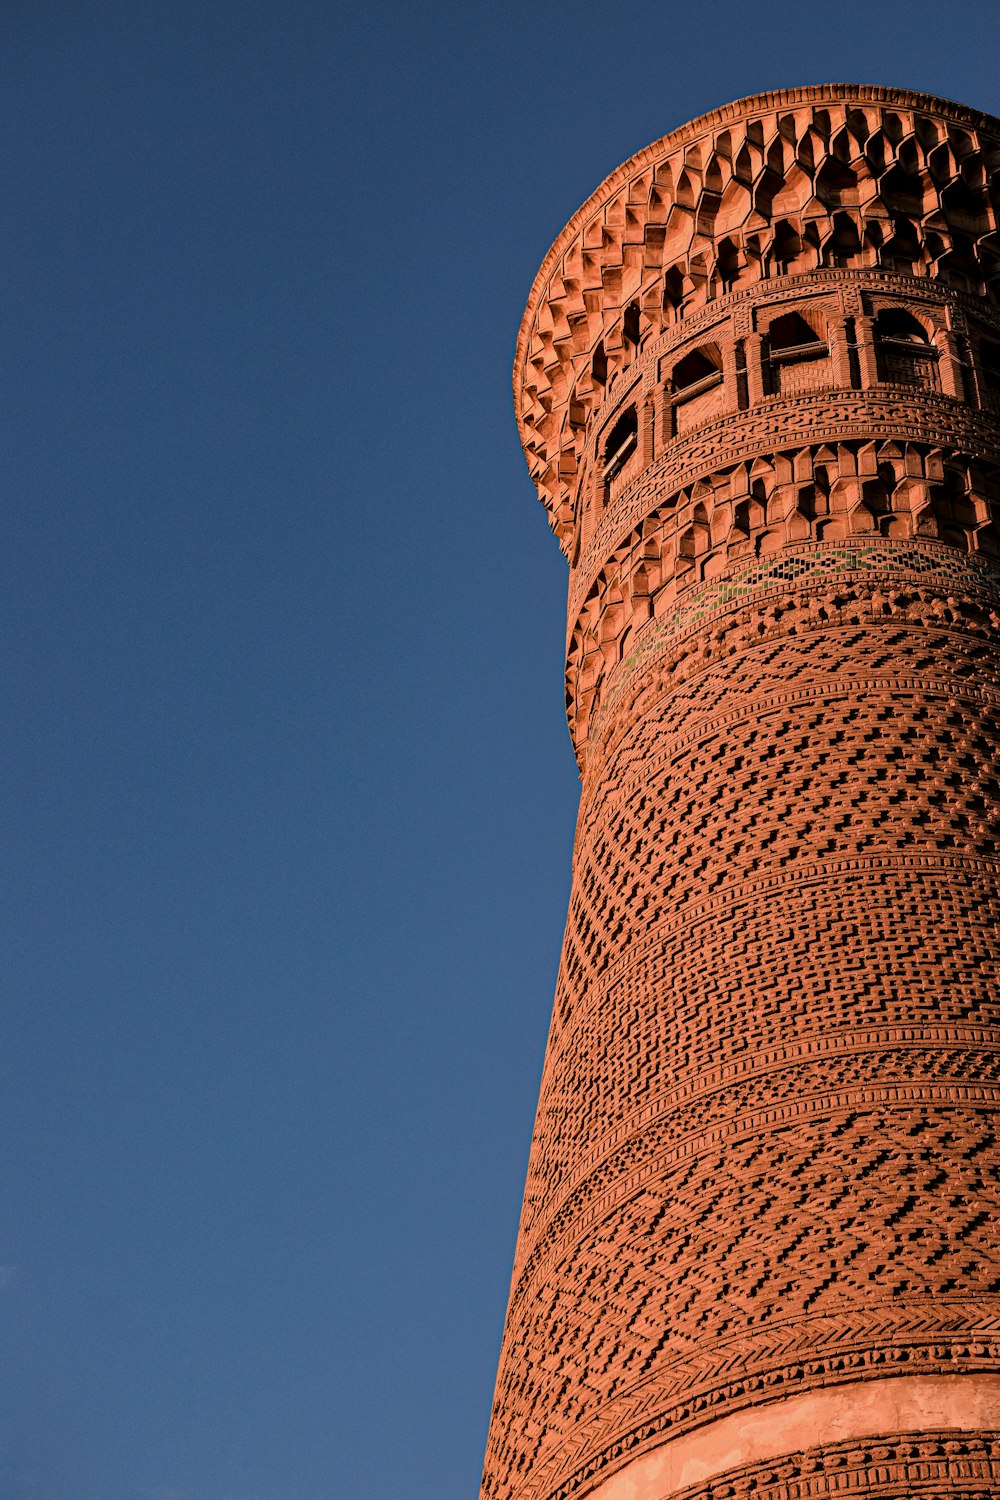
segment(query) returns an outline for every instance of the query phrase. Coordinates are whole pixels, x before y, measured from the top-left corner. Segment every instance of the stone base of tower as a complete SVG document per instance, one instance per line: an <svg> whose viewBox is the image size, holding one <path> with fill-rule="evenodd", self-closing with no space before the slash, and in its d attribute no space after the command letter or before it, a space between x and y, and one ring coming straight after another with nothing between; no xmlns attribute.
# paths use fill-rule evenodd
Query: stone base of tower
<svg viewBox="0 0 1000 1500"><path fill-rule="evenodd" d="M1000 1375L889 1378L827 1387L729 1415L673 1439L638 1457L589 1492L588 1500L798 1500L829 1495L877 1495L993 1497L1000 1495Z"/></svg>

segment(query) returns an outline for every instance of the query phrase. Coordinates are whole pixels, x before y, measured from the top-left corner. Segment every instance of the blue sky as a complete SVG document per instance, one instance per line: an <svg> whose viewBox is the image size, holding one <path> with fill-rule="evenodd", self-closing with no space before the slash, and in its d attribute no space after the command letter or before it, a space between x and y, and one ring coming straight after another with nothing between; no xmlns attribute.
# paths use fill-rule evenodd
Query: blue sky
<svg viewBox="0 0 1000 1500"><path fill-rule="evenodd" d="M566 218L621 159L696 113L758 89L838 78L925 88L1000 114L1000 10L982 3L794 5L401 4L8 0L1 8L4 497L0 551L3 689L0 1244L0 1500L464 1500L476 1492L567 891L577 781L561 712L565 570L527 477L510 408L510 368L517 325L536 266Z"/></svg>

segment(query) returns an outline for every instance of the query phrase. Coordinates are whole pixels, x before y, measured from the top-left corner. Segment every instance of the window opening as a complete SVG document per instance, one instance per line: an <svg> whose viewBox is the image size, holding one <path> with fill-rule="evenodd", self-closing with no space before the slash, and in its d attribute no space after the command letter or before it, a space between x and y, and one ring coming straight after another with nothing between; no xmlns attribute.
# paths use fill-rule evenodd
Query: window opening
<svg viewBox="0 0 1000 1500"><path fill-rule="evenodd" d="M775 319L769 327L767 344L768 360L765 375L769 393L774 395L794 393L803 389L818 387L829 375L824 366L814 371L797 368L811 362L825 360L829 353L827 343L819 337L811 324L799 312L789 312Z"/></svg>
<svg viewBox="0 0 1000 1500"><path fill-rule="evenodd" d="M741 338L735 342L735 360L737 391L737 401L738 409L743 410L749 406L748 379L745 344Z"/></svg>
<svg viewBox="0 0 1000 1500"><path fill-rule="evenodd" d="M861 388L861 379L856 326L854 318L850 317L845 320L845 336L847 344L851 384L853 388Z"/></svg>
<svg viewBox="0 0 1000 1500"><path fill-rule="evenodd" d="M825 357L828 352L828 345L817 334L810 324L798 312L791 312L778 318L769 327L769 352L772 363L776 363Z"/></svg>
<svg viewBox="0 0 1000 1500"><path fill-rule="evenodd" d="M877 336L885 342L902 343L908 345L924 346L926 352L933 352L926 331L914 316L902 308L889 308L879 314L875 324Z"/></svg>
<svg viewBox="0 0 1000 1500"><path fill-rule="evenodd" d="M616 421L609 434L604 446L604 481L609 482L619 474L637 446L638 424L636 407L629 407Z"/></svg>
<svg viewBox="0 0 1000 1500"><path fill-rule="evenodd" d="M939 384L937 364L938 350L931 342L926 331L914 316L902 308L887 308L875 318L874 328L880 378L885 381L922 386L937 389Z"/></svg>
<svg viewBox="0 0 1000 1500"><path fill-rule="evenodd" d="M672 374L672 395L675 403L689 400L721 383L723 376L722 370L705 351L699 349L692 352L683 358L674 368Z"/></svg>

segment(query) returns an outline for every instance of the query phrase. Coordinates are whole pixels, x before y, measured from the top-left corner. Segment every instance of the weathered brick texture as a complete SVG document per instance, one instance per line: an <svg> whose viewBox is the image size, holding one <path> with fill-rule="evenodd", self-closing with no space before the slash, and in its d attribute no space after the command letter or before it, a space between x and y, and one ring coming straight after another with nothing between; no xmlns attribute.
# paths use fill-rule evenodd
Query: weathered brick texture
<svg viewBox="0 0 1000 1500"><path fill-rule="evenodd" d="M514 369L518 417L532 472L571 565L566 704L583 781L570 908L528 1175L483 1482L483 1500L665 1499L793 1500L834 1492L1000 1496L1000 484L1000 122L938 99L875 88L827 87L756 96L696 121L635 156L608 179L558 238L532 289ZM712 1459L713 1433L743 1435Z"/></svg>

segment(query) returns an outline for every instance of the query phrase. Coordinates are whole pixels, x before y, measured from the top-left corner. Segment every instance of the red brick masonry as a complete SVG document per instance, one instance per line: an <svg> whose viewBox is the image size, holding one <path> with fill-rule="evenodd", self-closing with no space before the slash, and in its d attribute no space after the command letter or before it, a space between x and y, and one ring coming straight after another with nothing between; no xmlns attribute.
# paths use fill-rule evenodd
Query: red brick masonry
<svg viewBox="0 0 1000 1500"><path fill-rule="evenodd" d="M942 100L885 89L830 86L759 96L716 111L639 153L605 181L554 244L531 291L514 369L518 419L533 475L571 565L566 700L583 782L569 915L532 1149L482 1488L483 1500L663 1500L670 1495L794 1500L838 1492L1000 1496L1000 1242L998 1238L1000 698L1000 122Z"/></svg>

